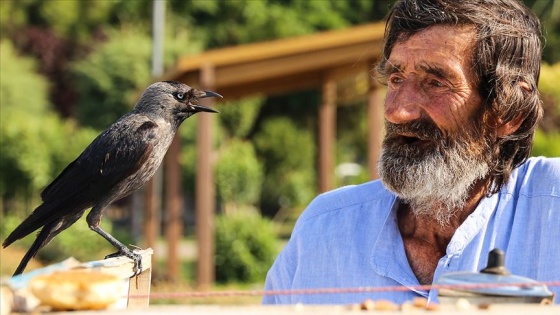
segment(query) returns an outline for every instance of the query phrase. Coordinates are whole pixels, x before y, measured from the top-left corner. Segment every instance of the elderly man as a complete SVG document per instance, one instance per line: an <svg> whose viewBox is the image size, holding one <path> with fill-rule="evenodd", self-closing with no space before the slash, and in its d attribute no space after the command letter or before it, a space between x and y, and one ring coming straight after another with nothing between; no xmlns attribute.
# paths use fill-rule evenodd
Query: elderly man
<svg viewBox="0 0 560 315"><path fill-rule="evenodd" d="M530 158L533 134L542 112L537 85L541 60L540 23L534 14L516 0L403 0L396 3L388 17L382 59L377 69L387 83L385 106L386 134L378 167L381 180L335 190L317 197L299 218L290 240L269 271L266 282L266 290L294 290L326 288L389 287L409 287L409 290L368 293L291 294L265 295L263 303L355 303L367 298L391 300L398 303L420 296L437 299L436 290L420 290L419 285L432 283L447 272L478 271L486 266L488 252L497 247L506 252L505 264L511 273L543 281L560 280L560 159ZM559 296L560 287L550 287Z"/></svg>

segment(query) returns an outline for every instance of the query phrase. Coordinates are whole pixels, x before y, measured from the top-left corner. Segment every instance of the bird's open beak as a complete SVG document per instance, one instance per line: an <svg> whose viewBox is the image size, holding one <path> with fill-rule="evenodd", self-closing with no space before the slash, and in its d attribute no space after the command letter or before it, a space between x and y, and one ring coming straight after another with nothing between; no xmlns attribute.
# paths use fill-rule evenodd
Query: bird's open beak
<svg viewBox="0 0 560 315"><path fill-rule="evenodd" d="M198 91L198 93L196 93L196 97L200 99L200 98L215 97L223 98L223 96L219 94L212 91Z"/></svg>
<svg viewBox="0 0 560 315"><path fill-rule="evenodd" d="M223 98L223 96L219 94L212 91L196 91L195 94L196 98L198 99L210 97L216 97ZM219 113L219 111L217 111L211 108L205 106L194 104L190 104L191 108L195 110L195 112L206 112Z"/></svg>
<svg viewBox="0 0 560 315"><path fill-rule="evenodd" d="M213 109L205 106L200 105L196 105L192 104L190 107L192 112L204 112L219 113L219 111Z"/></svg>

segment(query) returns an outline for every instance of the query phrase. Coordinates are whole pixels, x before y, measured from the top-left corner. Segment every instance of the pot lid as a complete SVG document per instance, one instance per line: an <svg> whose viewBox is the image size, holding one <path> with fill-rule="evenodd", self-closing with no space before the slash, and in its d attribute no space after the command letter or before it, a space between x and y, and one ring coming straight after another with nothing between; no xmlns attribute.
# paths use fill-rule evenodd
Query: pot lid
<svg viewBox="0 0 560 315"><path fill-rule="evenodd" d="M445 274L437 280L436 285L448 285L453 288L445 288L448 290L473 293L477 294L503 296L516 297L550 297L554 295L546 286L532 279L515 275L511 275L504 265L505 255L503 251L499 249L494 249L489 253L488 264L480 273L472 272L457 272Z"/></svg>

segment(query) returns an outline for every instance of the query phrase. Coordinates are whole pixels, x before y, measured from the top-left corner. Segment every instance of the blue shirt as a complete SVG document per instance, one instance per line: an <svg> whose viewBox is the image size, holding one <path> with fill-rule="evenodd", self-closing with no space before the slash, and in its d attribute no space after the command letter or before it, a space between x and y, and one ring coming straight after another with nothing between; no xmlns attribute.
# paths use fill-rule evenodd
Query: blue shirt
<svg viewBox="0 0 560 315"><path fill-rule="evenodd" d="M378 180L359 185L344 187L318 196L308 207L297 221L289 241L268 272L265 290L296 290L300 289L417 286L419 283L408 263L396 218L396 196L388 190ZM477 272L486 266L488 254L493 248L499 248L506 252L505 266L513 274L541 281L560 281L560 158L531 158L513 172L509 181L499 193L482 199L472 214L461 224L448 244L445 256L440 259L434 274L434 281L445 273L462 271ZM437 300L437 290L425 291L412 289L407 291L278 295L264 295L263 304L281 303L338 304L359 303L366 299L386 299L401 303L419 296L427 297L432 301ZM555 293L557 304L560 296L560 286L548 288Z"/></svg>

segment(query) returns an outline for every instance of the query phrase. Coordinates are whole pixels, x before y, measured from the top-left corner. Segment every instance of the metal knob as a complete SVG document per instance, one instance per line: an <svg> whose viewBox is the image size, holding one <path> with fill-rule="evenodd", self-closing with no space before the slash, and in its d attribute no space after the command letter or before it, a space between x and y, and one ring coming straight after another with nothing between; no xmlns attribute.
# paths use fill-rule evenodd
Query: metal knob
<svg viewBox="0 0 560 315"><path fill-rule="evenodd" d="M488 256L488 260L486 268L482 269L481 272L484 273L494 274L501 275L509 275L510 273L505 267L505 252L500 249L496 248L489 252Z"/></svg>

